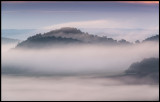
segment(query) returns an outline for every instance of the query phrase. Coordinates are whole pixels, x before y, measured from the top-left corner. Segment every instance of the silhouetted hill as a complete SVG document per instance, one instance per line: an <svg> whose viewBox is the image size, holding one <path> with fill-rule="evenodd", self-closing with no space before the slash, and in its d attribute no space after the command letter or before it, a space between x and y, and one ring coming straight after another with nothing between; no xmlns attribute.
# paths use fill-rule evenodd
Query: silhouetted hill
<svg viewBox="0 0 160 102"><path fill-rule="evenodd" d="M65 34L82 34L84 33L79 30L80 29L68 27L63 27L63 28L50 31L51 32L46 33L47 36L50 36L62 33Z"/></svg>
<svg viewBox="0 0 160 102"><path fill-rule="evenodd" d="M142 78L145 77L150 78L155 81L158 82L159 82L159 58L147 58L149 59L145 59L140 62L133 63L129 68L129 69L125 71L127 75L132 75L136 77Z"/></svg>
<svg viewBox="0 0 160 102"><path fill-rule="evenodd" d="M16 48L39 48L43 47L41 48L47 47L51 47L55 45L72 44L74 43L75 44L81 43L81 41L74 39L70 38L66 38L51 36L44 36L40 34L37 34L37 35L30 37L26 40L18 44Z"/></svg>
<svg viewBox="0 0 160 102"><path fill-rule="evenodd" d="M59 29L48 32L43 35L44 36L53 36L57 37L70 38L79 40L85 43L117 43L117 41L112 39L113 38L102 37L96 36L98 35L93 35L83 32L76 28L66 27Z"/></svg>
<svg viewBox="0 0 160 102"><path fill-rule="evenodd" d="M156 41L157 42L158 41L159 43L159 35L157 35L150 37L146 38L143 42L152 41Z"/></svg>
<svg viewBox="0 0 160 102"><path fill-rule="evenodd" d="M127 45L132 44L124 39L122 39L118 41L118 43L123 45Z"/></svg>
<svg viewBox="0 0 160 102"><path fill-rule="evenodd" d="M58 44L65 44L63 45L70 44L98 44L113 45L124 44L122 45L127 44L131 44L131 43L126 41L126 40L123 39L120 41L115 40L111 38L107 38L106 36L102 37L95 35L93 35L83 32L76 28L66 27L65 26L64 28L53 30L49 32L42 34L37 34L34 36L29 37L27 40L22 42L17 45L17 47L30 47L28 48L35 47L48 46Z"/></svg>

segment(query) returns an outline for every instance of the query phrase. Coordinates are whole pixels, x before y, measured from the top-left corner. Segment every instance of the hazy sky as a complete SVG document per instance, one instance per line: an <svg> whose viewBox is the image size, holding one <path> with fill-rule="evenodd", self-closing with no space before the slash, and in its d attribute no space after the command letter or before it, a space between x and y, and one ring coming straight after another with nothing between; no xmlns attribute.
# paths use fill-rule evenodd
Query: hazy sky
<svg viewBox="0 0 160 102"><path fill-rule="evenodd" d="M81 27L92 28L122 28L139 29L143 28L144 29L158 29L159 27L159 2L157 1L148 1L138 2L134 1L126 2L123 1L119 2L108 1L94 2L61 2L53 1L55 2L49 1L44 2L42 1L37 2L33 1L3 1L2 4L2 29L32 29L49 28L53 26L59 27L60 26L64 24L64 26L72 26L77 25Z"/></svg>

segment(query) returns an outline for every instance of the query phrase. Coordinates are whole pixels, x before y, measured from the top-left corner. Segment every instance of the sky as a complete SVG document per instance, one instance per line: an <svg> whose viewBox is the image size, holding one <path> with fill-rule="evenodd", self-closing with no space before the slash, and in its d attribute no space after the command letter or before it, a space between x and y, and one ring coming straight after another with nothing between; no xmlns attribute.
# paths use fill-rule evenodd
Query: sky
<svg viewBox="0 0 160 102"><path fill-rule="evenodd" d="M96 1L92 2L78 1L79 2L71 1L69 2L65 1L61 2L55 1L3 1L2 4L2 29L54 29L68 26L70 27L74 27L79 28L92 33L97 33L101 31L102 31L102 29L114 29L119 30L123 29L123 33L124 33L124 29L140 30L142 29L146 31L147 29L151 33L157 33L159 29L159 2L157 1L115 1L102 1L100 2ZM91 32L96 29L100 29L101 30L95 30L98 32ZM113 31L110 33L114 33Z"/></svg>

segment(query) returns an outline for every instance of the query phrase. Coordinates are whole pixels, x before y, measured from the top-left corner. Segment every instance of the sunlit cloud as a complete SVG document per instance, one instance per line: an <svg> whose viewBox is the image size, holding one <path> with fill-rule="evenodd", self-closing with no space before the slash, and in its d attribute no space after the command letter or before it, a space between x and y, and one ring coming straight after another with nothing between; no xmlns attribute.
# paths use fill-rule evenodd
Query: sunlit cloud
<svg viewBox="0 0 160 102"><path fill-rule="evenodd" d="M138 28L153 29L157 29L157 25L156 28L154 25L153 27L149 25L150 26L146 25L147 26L143 25L142 25L141 21L140 23L135 23L135 21L133 20L128 20L122 21L118 20L106 19L102 19L100 20L96 20L82 21L70 22L57 24L49 26L42 28L43 29L55 29L63 27L70 27L85 28L122 28L129 29Z"/></svg>
<svg viewBox="0 0 160 102"><path fill-rule="evenodd" d="M120 1L118 2L125 3L136 3L149 4L159 4L159 1Z"/></svg>
<svg viewBox="0 0 160 102"><path fill-rule="evenodd" d="M96 27L101 28L102 26L102 28L107 24L105 23L109 23L109 21L105 20L92 20L88 21L83 21L71 22L59 24L52 25L50 26L44 27L44 29L53 29L55 28L58 29L56 28L67 27L65 26L70 27L85 28L95 28Z"/></svg>
<svg viewBox="0 0 160 102"><path fill-rule="evenodd" d="M44 27L38 30L37 32L41 33L43 32L47 32L51 30L58 29L64 27L72 27L80 29L85 32L87 32L91 34L96 34L102 36L106 36L111 37L118 40L122 39L122 38L127 40L129 41L133 41L133 42L137 40L144 40L144 38L155 34L158 34L159 26L157 25L144 25L143 22L137 22L134 20L127 20L123 21L119 20L103 19L99 20L95 20L83 21L69 22L57 24L49 26Z"/></svg>

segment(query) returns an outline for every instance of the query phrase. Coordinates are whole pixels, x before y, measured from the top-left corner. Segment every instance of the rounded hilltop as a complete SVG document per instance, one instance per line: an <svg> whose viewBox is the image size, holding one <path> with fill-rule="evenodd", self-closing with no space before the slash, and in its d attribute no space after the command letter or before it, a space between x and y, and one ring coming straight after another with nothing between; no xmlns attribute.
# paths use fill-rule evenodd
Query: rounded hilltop
<svg viewBox="0 0 160 102"><path fill-rule="evenodd" d="M70 27L61 27L63 28L53 30L45 34L49 35L47 34L54 34L52 33L56 34L59 33L72 34L80 34L84 33L80 30L76 28Z"/></svg>
<svg viewBox="0 0 160 102"><path fill-rule="evenodd" d="M94 35L83 32L80 30L76 28L70 27L64 27L62 28L53 30L49 32L47 32L43 34L37 34L33 36L28 37L27 40L23 41L16 46L17 49L17 47L20 48L38 48L36 47L41 48L46 47L57 46L64 45L62 46L80 44L86 45L84 44L100 45L108 46L115 45L132 45L132 43L123 39L119 41L112 39L114 38L109 38L105 36L102 37L97 35ZM153 39L150 41L152 41L156 38L160 36L159 35L154 37L148 38L149 39Z"/></svg>

